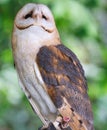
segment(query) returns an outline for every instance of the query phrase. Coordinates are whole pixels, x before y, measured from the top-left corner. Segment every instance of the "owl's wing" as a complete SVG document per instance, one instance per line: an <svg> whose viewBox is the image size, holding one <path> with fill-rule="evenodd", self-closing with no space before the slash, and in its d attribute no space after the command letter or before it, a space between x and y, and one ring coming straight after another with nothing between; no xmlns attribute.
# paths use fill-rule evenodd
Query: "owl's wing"
<svg viewBox="0 0 107 130"><path fill-rule="evenodd" d="M87 85L86 81L82 67L79 61L73 52L64 46L65 45L59 44L61 45L53 46L44 46L41 48L40 49L37 55L36 61L37 63L41 74L46 86L46 90L51 98L53 102L58 109L63 118L65 118L65 120L70 118L69 125L74 130L93 130L93 119L92 115L91 106L89 98L87 94Z"/></svg>
<svg viewBox="0 0 107 130"><path fill-rule="evenodd" d="M31 95L32 95L32 93L28 91L26 87L25 87L20 79L19 75L18 78L19 85L25 94L28 99L33 110L38 116L41 120L45 126L49 126L48 125L43 116L38 108L36 103L34 99L33 99ZM36 91L32 89L33 93L34 92Z"/></svg>

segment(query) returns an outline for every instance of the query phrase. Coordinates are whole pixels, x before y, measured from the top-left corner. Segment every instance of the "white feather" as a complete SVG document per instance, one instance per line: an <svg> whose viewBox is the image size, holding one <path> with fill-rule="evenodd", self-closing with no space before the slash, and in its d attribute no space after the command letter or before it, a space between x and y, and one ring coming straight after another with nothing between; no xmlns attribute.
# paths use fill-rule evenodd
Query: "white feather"
<svg viewBox="0 0 107 130"><path fill-rule="evenodd" d="M44 120L50 121L48 120L53 121L54 121L56 117L57 110L55 106L49 96L44 87L45 86L44 81L43 81L37 65L38 64L34 63L34 68L29 70L32 72L30 73L32 73L33 77L30 75L26 73L26 77L22 74L24 73L20 73L19 78L19 84L22 89L27 97L32 106L34 110L37 114L45 126L47 125L47 122ZM32 83L31 81L30 83L29 76L32 79L33 83L32 85Z"/></svg>
<svg viewBox="0 0 107 130"><path fill-rule="evenodd" d="M24 92L26 96L29 100L29 101L34 109L35 113L36 112L40 119L43 123L45 126L49 126L48 125L43 116L40 112L39 108L38 108L36 103L35 105L35 101L31 98L33 97L29 98L30 95L23 85L20 79L19 80L19 84L21 88Z"/></svg>
<svg viewBox="0 0 107 130"><path fill-rule="evenodd" d="M38 80L39 84L41 84L41 86L36 86L37 91L38 91L42 98L44 100L50 111L50 112L55 113L56 113L56 108L49 96L45 90L44 86L45 86L43 79L42 81L42 76L41 75L38 67L36 63L34 64L35 74Z"/></svg>

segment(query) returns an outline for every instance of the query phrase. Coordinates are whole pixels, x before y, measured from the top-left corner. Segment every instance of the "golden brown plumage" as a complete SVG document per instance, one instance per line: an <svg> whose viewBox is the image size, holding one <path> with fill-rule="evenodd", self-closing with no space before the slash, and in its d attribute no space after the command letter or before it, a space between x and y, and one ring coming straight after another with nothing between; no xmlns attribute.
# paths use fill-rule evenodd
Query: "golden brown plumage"
<svg viewBox="0 0 107 130"><path fill-rule="evenodd" d="M16 16L14 23L14 27L12 39L12 47L16 70L17 70L20 84L21 87L25 93L34 110L37 114L45 126L49 129L48 125L52 122L56 130L62 130L60 129L71 130L93 130L93 120L90 101L87 94L87 84L85 79L84 72L80 63L75 54L63 45L61 44L58 32L55 25L53 17L50 11L47 6L40 4L32 4L34 3L26 5L20 10Z"/></svg>
<svg viewBox="0 0 107 130"><path fill-rule="evenodd" d="M81 65L79 61L73 52L68 49L63 45L59 45L55 46L43 46L40 50L37 55L37 62L43 79L47 87L47 91L49 94L56 107L57 107L59 112L63 117L64 118L66 117L70 119L69 124L70 125L72 129L77 130L75 129L85 130L87 125L87 129L92 130L91 126L92 120L92 114L90 102L87 93L87 84L84 76L84 72Z"/></svg>

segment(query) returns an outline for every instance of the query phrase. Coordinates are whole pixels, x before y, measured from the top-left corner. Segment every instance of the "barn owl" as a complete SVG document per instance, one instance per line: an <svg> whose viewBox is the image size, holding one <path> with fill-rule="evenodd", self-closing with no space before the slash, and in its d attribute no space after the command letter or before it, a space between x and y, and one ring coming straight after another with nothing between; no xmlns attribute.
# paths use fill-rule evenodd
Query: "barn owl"
<svg viewBox="0 0 107 130"><path fill-rule="evenodd" d="M18 75L19 83L21 87L28 99L32 107L43 123L45 125L40 129L48 129L50 123L52 123L54 129L59 130L67 129L72 130L94 130L93 125L93 119L90 101L87 92L87 85L83 69L78 59L74 53L69 49L62 44L60 37L55 24L53 16L51 12L48 7L42 4L29 3L24 6L17 14L15 18L14 23L12 38L12 48L15 65Z"/></svg>

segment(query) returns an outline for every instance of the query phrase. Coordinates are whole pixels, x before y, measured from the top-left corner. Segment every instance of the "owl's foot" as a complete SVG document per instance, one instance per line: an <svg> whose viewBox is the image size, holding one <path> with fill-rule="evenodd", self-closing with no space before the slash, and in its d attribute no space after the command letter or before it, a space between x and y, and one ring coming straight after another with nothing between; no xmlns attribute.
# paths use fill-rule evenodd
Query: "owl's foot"
<svg viewBox="0 0 107 130"><path fill-rule="evenodd" d="M52 123L50 122L48 126L49 127L44 126L38 129L39 130L72 130L69 126L69 124L68 124L70 120L70 118L66 117L64 117L58 116L55 121L56 122Z"/></svg>
<svg viewBox="0 0 107 130"><path fill-rule="evenodd" d="M67 117L58 116L53 124L54 124L54 125L56 129L57 130L73 130L69 127L69 123L70 119L71 118Z"/></svg>

